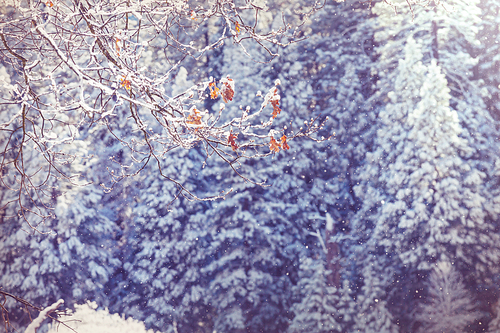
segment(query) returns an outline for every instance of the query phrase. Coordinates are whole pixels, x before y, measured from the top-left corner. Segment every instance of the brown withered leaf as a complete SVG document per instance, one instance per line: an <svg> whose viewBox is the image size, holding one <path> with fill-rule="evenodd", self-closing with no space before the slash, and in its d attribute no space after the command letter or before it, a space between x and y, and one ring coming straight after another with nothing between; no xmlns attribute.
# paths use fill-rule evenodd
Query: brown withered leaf
<svg viewBox="0 0 500 333"><path fill-rule="evenodd" d="M273 138L275 137L271 137L271 139L269 145L270 150L275 153L279 152L280 148L280 146L278 142Z"/></svg>
<svg viewBox="0 0 500 333"><path fill-rule="evenodd" d="M279 106L279 100L272 100L271 103L273 107L273 111L272 115L273 119L277 117L278 113L279 115L281 111L281 108Z"/></svg>
<svg viewBox="0 0 500 333"><path fill-rule="evenodd" d="M287 139L286 135L283 135L280 140L280 144L283 150L287 150L290 149L289 145L287 143Z"/></svg>
<svg viewBox="0 0 500 333"><path fill-rule="evenodd" d="M216 85L215 82L211 82L210 84L209 82L210 95L211 99L216 99L219 93L219 89Z"/></svg>
<svg viewBox="0 0 500 333"><path fill-rule="evenodd" d="M227 103L228 101L232 101L234 96L234 91L231 86L228 82L224 82L222 87L221 90L221 94L224 102ZM232 81L232 79L228 79L228 81Z"/></svg>
<svg viewBox="0 0 500 333"><path fill-rule="evenodd" d="M233 151L236 151L238 148L237 143L236 145L235 139L237 138L238 134L233 134L231 130L228 138L228 142L231 146Z"/></svg>

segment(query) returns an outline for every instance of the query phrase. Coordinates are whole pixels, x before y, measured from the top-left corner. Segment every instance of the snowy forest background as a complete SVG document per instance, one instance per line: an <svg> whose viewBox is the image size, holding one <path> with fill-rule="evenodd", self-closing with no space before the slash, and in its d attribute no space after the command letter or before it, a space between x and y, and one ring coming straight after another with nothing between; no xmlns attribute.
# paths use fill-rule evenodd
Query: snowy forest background
<svg viewBox="0 0 500 333"><path fill-rule="evenodd" d="M42 307L62 298L69 306L94 300L100 308L145 322L146 327L165 332L500 332L500 148L500 51L500 2L493 0L456 0L443 6L416 7L400 6L397 14L384 2L347 1L340 4L329 2L302 27L307 39L280 50L280 56L265 64L267 53L256 45L246 47L250 57L239 46L227 42L198 61L186 60L166 89L173 94L211 76L221 78L230 75L236 83L234 107L259 105L256 93L280 79L281 108L288 117L275 119L283 125L301 126L304 119L330 117L320 135L336 134L329 140L319 143L305 139L290 141L290 149L266 158L249 160L241 169L247 178L273 185L267 188L243 181L225 162L212 158L206 161L203 149L175 149L165 156L166 173L173 175L201 198L232 188L233 192L224 200L198 202L177 197L176 185L159 177L155 163L150 164L135 177L120 181L109 194L99 184L108 184L114 159L127 158L120 143L100 124L80 127L72 149L88 157L71 165L93 184L79 187L61 186L53 200L56 218L46 222L45 231L53 230L51 235L29 232L25 222L9 208L0 209L0 287ZM301 7L301 1L273 1L260 19L265 28L280 23L279 9L287 13ZM9 300L10 320L16 328L26 326L30 319L21 306ZM0 94L7 94L19 74L0 63ZM124 125L118 131L127 136L127 113L117 111L115 124ZM11 199L5 186L0 192L0 208ZM153 53L147 54L150 69L162 66ZM201 39L210 40L212 26L198 32ZM207 99L205 109L218 110L218 101ZM6 110L17 105L1 104L0 123ZM36 154L29 162L38 165Z"/></svg>

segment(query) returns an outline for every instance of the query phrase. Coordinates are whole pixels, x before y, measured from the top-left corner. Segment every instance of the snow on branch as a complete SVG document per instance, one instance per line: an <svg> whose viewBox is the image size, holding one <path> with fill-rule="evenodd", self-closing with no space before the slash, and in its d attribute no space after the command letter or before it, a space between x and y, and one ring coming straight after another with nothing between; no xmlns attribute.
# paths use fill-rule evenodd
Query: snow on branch
<svg viewBox="0 0 500 333"><path fill-rule="evenodd" d="M58 301L47 307L41 311L36 319L32 321L28 327L26 328L25 333L36 333L37 330L45 319L49 316L49 314L55 311L58 307L64 303L64 300L60 299Z"/></svg>

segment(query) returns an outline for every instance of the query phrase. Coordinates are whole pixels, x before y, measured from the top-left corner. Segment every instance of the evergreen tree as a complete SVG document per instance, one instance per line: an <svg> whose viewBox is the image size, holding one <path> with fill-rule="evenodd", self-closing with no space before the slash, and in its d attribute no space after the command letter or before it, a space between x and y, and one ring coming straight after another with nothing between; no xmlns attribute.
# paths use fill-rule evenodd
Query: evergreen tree
<svg viewBox="0 0 500 333"><path fill-rule="evenodd" d="M500 100L499 87L500 81L498 78L498 73L500 70L500 57L499 53L500 33L500 15L499 13L500 7L497 1L482 0L480 4L481 12L481 17L480 30L478 34L478 38L480 42L478 60L475 70L476 75L478 79L484 80L486 91L483 91L487 108L494 119L498 120L500 116Z"/></svg>
<svg viewBox="0 0 500 333"><path fill-rule="evenodd" d="M4 290L21 295L29 301L40 306L45 306L62 297L69 304L86 301L90 297L103 305L110 304L105 287L115 270L119 265L119 261L115 259L117 227L110 212L102 211L103 207L100 203L103 195L102 190L93 186L88 186L83 189L78 187L74 189L55 187L53 189L64 193L55 199L54 208L58 218L37 227L39 232L34 233L31 229L26 230L25 220L19 218L9 209L3 211L0 227L0 255L2 259L0 263L0 283ZM22 320L13 320L14 323L23 324L28 320L25 313ZM6 195L1 199L8 200L9 190L4 187L2 192ZM91 159L87 164L93 164ZM44 235L41 231L49 232ZM74 162L73 167L78 166Z"/></svg>
<svg viewBox="0 0 500 333"><path fill-rule="evenodd" d="M122 270L118 271L111 286L114 303L112 310L145 322L146 326L165 331L177 329L181 332L203 332L207 328L202 325L210 325L210 307L205 304L207 290L202 286L206 286L208 277L199 270L207 258L204 257L204 247L208 246L206 234L207 220L198 212L204 207L203 203L192 203L182 197L175 199L179 192L174 183L166 182L153 172L147 172L134 184L136 195L134 202L130 202L131 208L129 220L124 223L123 237L120 245L123 262ZM203 190L203 182L197 181L200 177L194 172L203 163L203 156L194 150L179 150L164 161L167 167L163 171L166 176L174 175L183 182L189 190Z"/></svg>
<svg viewBox="0 0 500 333"><path fill-rule="evenodd" d="M460 48L463 38L472 42L474 25L458 35L461 27L466 25L464 19L469 17L470 22L475 22L475 7L459 3L455 8L457 12L455 18L449 18L437 9L429 11L422 9L414 14L418 28L407 37L398 25L405 19L394 19L394 24L386 22L387 17L380 18L385 28L376 35L379 41L391 34L398 36L393 43L388 43L380 47L382 75L379 94L380 98L387 94L387 104L380 115L382 126L379 130L375 148L372 153L367 154L367 162L357 194L362 198L366 198L363 209L358 216L362 222L367 214L374 225L373 243L385 248L386 252L397 253L403 264L422 269L430 269L429 264L444 256L460 262L459 267L474 265L478 273L485 273L498 259L496 254L496 235L492 232L498 212L487 203L493 199L486 189L486 182L494 176L494 161L492 157L497 148L493 141L494 129L479 125L471 128L471 123L487 123L490 118L481 108L481 102L477 95L461 92L462 98L458 98L455 73L467 73L474 61L465 48ZM389 69L400 44L405 42L403 58L393 72ZM475 82L463 77L460 81L474 92ZM439 38L438 49L431 43L433 32ZM438 22L438 32L432 30L434 22ZM425 30L429 33L429 39L422 37ZM418 36L419 40L413 40L412 36ZM470 66L461 69L455 66ZM440 53L437 58L433 50ZM480 238L479 234L488 235ZM461 50L454 53L450 50Z"/></svg>
<svg viewBox="0 0 500 333"><path fill-rule="evenodd" d="M380 105L379 126L372 151L366 154L366 161L359 173L359 185L355 187L356 194L364 202L355 219L355 229L358 242L364 243L365 252L381 257L381 267L393 267L413 276L417 270L429 270L437 260L455 261L460 269L470 272L469 278L480 279L494 271L498 258L497 237L495 233L497 212L489 203L493 201L493 195L488 190L487 182L495 177L493 155L496 150L493 138L495 132L492 127L484 126L490 118L485 111L475 82L471 81L468 74L458 78L454 73L469 73L475 61L461 45L464 39L472 42L474 26L461 30L466 24L465 17L469 17L468 25L474 20L475 7L456 6L459 13L452 19L438 10L415 9L415 29L404 30L405 20L397 17L391 19L378 8L381 29L375 35L377 41L381 43L391 36L395 36L393 41L382 44L377 50L380 54L378 91L374 98L385 103ZM361 264L367 264L372 258L366 257ZM461 86L469 86L469 90L459 90Z"/></svg>
<svg viewBox="0 0 500 333"><path fill-rule="evenodd" d="M352 320L351 316L354 311L355 304L350 294L349 284L346 280L341 288L329 285L327 278L332 272L325 270L324 259L314 260L311 258L306 258L300 263L299 281L296 287L298 294L302 296L301 302L294 304L293 309L295 316L287 332L345 332Z"/></svg>
<svg viewBox="0 0 500 333"><path fill-rule="evenodd" d="M367 255L365 254L360 261L364 266L361 270L362 287L356 299L356 305L353 332L377 333L398 333L399 329L395 322L395 318L388 308L389 296L386 290L387 286L393 282L394 270L387 263L387 259L382 256Z"/></svg>
<svg viewBox="0 0 500 333"><path fill-rule="evenodd" d="M486 171L488 178L494 177L492 166L497 155L496 130L493 125L493 121L483 100L483 88L482 81L475 78L473 74L477 65L479 58L473 56L474 50L479 46L478 35L481 19L481 13L478 0L472 1L453 1L453 6L448 8L446 4L426 8L418 6L412 8L413 12L413 20L409 6L405 3L401 3L396 10L402 15L395 15L386 10L387 8L381 4L377 4L373 10L377 15L378 29L375 34L375 40L380 46L376 49L380 55L375 72L381 77L377 85L379 93L375 97L380 101L386 100L388 92L394 91L391 79L383 79L397 68L399 59L404 59L405 47L409 38L413 38L419 45L423 63L428 65L433 59L447 79L447 86L450 90L450 107L457 112L459 121L464 130L460 135L468 141L468 145L474 149L469 152L468 158L475 161L475 167Z"/></svg>
<svg viewBox="0 0 500 333"><path fill-rule="evenodd" d="M477 319L480 314L476 309L473 298L465 286L460 275L449 262L438 262L431 274L427 285L429 290L426 302L422 304L416 317L417 320L422 323L419 332L439 333L447 332L451 333L456 332L464 332L467 326Z"/></svg>

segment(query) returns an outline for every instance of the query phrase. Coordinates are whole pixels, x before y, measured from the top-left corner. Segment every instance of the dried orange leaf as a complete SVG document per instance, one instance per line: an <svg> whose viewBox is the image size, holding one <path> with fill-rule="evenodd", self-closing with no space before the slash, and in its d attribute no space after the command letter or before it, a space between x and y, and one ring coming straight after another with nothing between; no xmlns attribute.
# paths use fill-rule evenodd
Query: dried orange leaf
<svg viewBox="0 0 500 333"><path fill-rule="evenodd" d="M228 82L224 82L224 83L221 90L221 94L224 102L227 103L228 101L232 101L234 96L234 91L231 86ZM232 79L227 79L230 81L232 81Z"/></svg>
<svg viewBox="0 0 500 333"><path fill-rule="evenodd" d="M232 132L231 130L228 138L228 142L231 146L233 151L236 151L238 148L237 143L236 145L235 139L237 138L238 134L232 134Z"/></svg>
<svg viewBox="0 0 500 333"><path fill-rule="evenodd" d="M121 86L125 88L126 90L130 90L131 88L131 83L130 81L125 78L127 77L123 77L120 81Z"/></svg>
<svg viewBox="0 0 500 333"><path fill-rule="evenodd" d="M271 98L271 102L273 109L272 117L273 119L277 117L278 114L280 114L281 110L280 106L279 108L279 103L280 97L278 94L278 90L279 89L275 88L273 97Z"/></svg>
<svg viewBox="0 0 500 333"><path fill-rule="evenodd" d="M201 125L201 118L202 118L199 114L199 112L195 109L193 109L193 113L188 116L186 120L187 125L188 124L195 125Z"/></svg>
<svg viewBox="0 0 500 333"><path fill-rule="evenodd" d="M273 119L277 117L278 114L280 114L281 110L279 106L279 100L272 100L271 103L273 107L273 111L272 116Z"/></svg>
<svg viewBox="0 0 500 333"><path fill-rule="evenodd" d="M120 39L117 38L115 41L116 50L118 55L121 55L119 54L120 48L119 44L120 40Z"/></svg>
<svg viewBox="0 0 500 333"><path fill-rule="evenodd" d="M289 145L287 143L287 139L286 135L283 135L280 140L280 144L283 150L287 150L290 149Z"/></svg>
<svg viewBox="0 0 500 333"><path fill-rule="evenodd" d="M236 22L235 25L235 29L238 34L240 31L240 26L239 22Z"/></svg>
<svg viewBox="0 0 500 333"><path fill-rule="evenodd" d="M209 82L210 95L211 99L216 99L218 95L220 92L215 83L216 82L211 82L210 84Z"/></svg>
<svg viewBox="0 0 500 333"><path fill-rule="evenodd" d="M269 147L271 151L276 153L279 152L280 148L280 146L278 142L273 138L275 137L271 137L271 140L269 144Z"/></svg>

